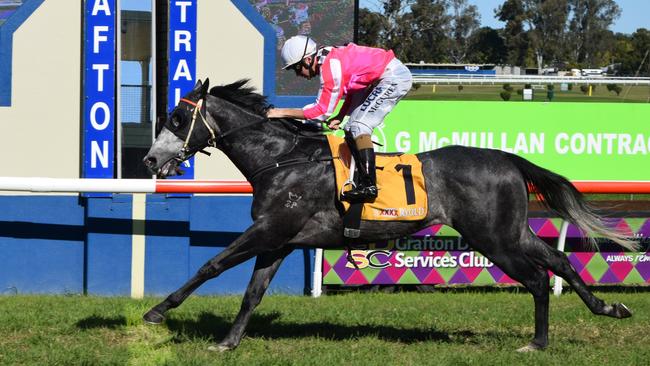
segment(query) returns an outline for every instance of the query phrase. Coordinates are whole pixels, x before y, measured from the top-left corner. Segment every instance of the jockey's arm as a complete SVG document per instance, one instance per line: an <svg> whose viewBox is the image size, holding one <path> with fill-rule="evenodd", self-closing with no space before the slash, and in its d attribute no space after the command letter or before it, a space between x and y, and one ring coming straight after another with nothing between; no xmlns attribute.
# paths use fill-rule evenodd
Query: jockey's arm
<svg viewBox="0 0 650 366"><path fill-rule="evenodd" d="M301 119L305 119L305 116L303 110L299 108L272 108L268 110L267 115L268 118L288 118Z"/></svg>
<svg viewBox="0 0 650 366"><path fill-rule="evenodd" d="M346 97L343 104L339 110L336 116L335 116L328 120L328 127L335 130L338 129L344 118L344 117L348 115L351 103L351 99L353 99L349 96L346 96Z"/></svg>
<svg viewBox="0 0 650 366"><path fill-rule="evenodd" d="M351 103L352 98L348 96L346 96L342 105L337 114L337 115L332 118L333 119L343 120L343 118L349 114Z"/></svg>

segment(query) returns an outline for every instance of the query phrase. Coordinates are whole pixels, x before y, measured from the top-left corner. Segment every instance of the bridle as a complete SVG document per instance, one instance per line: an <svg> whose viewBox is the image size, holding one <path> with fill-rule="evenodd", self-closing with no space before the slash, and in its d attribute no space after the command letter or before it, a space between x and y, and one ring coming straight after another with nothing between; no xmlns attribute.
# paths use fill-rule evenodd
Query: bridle
<svg viewBox="0 0 650 366"><path fill-rule="evenodd" d="M178 102L183 102L193 106L191 112L192 116L189 129L182 148L181 148L176 159L182 162L189 158L197 152L201 152L209 156L212 155L203 148L190 148L189 143L193 134L196 123L197 116L199 116L204 125L211 135L206 146L210 147L218 148L219 143L224 140L224 138L240 130L248 128L254 125L268 121L268 118L263 118L244 125L233 128L223 133L217 134L216 130L209 123L205 115L201 110L204 106L205 98L200 99L196 102L182 97Z"/></svg>
<svg viewBox="0 0 650 366"><path fill-rule="evenodd" d="M194 108L191 111L192 117L189 129L182 148L175 159L180 162L184 161L193 155L197 152L201 152L207 155L211 155L202 148L190 148L189 143L195 127L197 116L199 117L209 132L211 137L208 140L208 146L217 148L226 137L238 131L272 120L267 118L261 118L257 120L231 129L222 133L217 133L214 128L210 125L205 116L201 111L205 103L205 98L200 99L197 103L185 98L178 100L188 104ZM288 159L269 164L259 168L251 174L251 181L260 175L270 170L292 165L309 163L327 161L331 161L332 157L321 158L317 156L312 155L305 158ZM294 136L293 144L289 151L282 155L287 155L297 147L300 135L299 133Z"/></svg>
<svg viewBox="0 0 650 366"><path fill-rule="evenodd" d="M217 138L214 130L207 121L207 120L203 113L201 113L201 109L205 99L201 99L196 103L188 99L182 98L179 100L193 106L192 117L190 127L184 143L183 147L179 153L185 156L190 156L189 142L193 133L197 115L201 117L201 120L209 132L211 136L208 140L208 146L212 147L216 147L216 142ZM198 149L197 151L202 151L202 149Z"/></svg>

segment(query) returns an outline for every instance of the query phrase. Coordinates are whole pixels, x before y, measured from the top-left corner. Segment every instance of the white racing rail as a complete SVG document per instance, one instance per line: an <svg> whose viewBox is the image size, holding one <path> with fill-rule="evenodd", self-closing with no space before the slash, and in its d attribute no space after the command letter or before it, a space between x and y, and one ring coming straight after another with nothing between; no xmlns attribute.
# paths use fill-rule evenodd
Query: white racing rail
<svg viewBox="0 0 650 366"><path fill-rule="evenodd" d="M249 194L254 191L247 181L221 180L174 180L138 179L76 179L25 177L0 177L0 191L47 192L89 193L97 192L126 193L210 193L233 194ZM631 193L650 194L650 181L573 181L574 186L582 193L615 193L626 194ZM312 296L319 297L322 292L322 261L323 253L322 249L316 249L313 279ZM557 249L563 252L566 240L568 221L563 221L557 243ZM554 288L554 293L559 296L562 291L562 278L556 277ZM141 297L143 293L143 287L140 283L140 291L133 297Z"/></svg>
<svg viewBox="0 0 650 366"><path fill-rule="evenodd" d="M50 192L77 193L98 193L102 192L119 193L201 193L246 194L253 192L251 185L247 181L224 180L189 180L171 179L167 180L147 179L75 179L32 177L0 177L0 191Z"/></svg>
<svg viewBox="0 0 650 366"><path fill-rule="evenodd" d="M580 84L604 85L611 84L623 85L650 86L650 78L646 77L614 77L592 76L583 77L569 76L549 76L527 75L441 75L433 74L413 73L413 82L423 84L503 84L507 83L512 84Z"/></svg>

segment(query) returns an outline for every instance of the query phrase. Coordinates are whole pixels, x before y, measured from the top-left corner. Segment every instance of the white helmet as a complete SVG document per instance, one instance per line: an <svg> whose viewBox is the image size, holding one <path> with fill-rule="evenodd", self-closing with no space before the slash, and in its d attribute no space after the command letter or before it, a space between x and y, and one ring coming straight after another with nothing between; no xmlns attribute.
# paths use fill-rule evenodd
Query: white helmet
<svg viewBox="0 0 650 366"><path fill-rule="evenodd" d="M317 52L317 45L314 40L307 36L302 35L298 35L290 38L285 42L282 48L281 53L282 60L284 64L282 69L286 69L299 62L305 57L309 56Z"/></svg>

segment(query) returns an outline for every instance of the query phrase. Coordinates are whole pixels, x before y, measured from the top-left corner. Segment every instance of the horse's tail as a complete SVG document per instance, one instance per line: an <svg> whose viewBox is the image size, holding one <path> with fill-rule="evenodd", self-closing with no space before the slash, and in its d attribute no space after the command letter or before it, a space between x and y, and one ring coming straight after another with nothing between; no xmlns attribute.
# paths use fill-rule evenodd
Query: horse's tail
<svg viewBox="0 0 650 366"><path fill-rule="evenodd" d="M602 219L591 205L585 201L581 193L574 187L572 183L562 176L534 164L525 159L513 154L506 154L522 174L529 188L533 189L541 197L541 201L544 205L555 213L577 226L592 238L591 242L595 243L592 236L597 235L607 238L632 251L637 251L638 243L628 238L625 234L609 228L603 224Z"/></svg>

